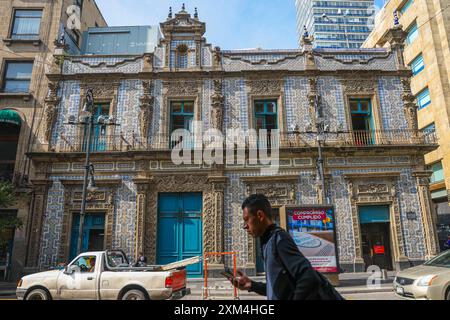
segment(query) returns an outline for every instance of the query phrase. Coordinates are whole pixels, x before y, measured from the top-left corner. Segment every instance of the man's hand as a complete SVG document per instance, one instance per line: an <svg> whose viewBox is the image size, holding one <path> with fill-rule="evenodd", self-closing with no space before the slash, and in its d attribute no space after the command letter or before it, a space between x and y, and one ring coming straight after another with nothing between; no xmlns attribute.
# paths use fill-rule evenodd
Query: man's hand
<svg viewBox="0 0 450 320"><path fill-rule="evenodd" d="M233 285L241 290L250 290L251 286L251 281L243 272L239 271L237 271L239 275L239 277L237 278L229 279L230 281Z"/></svg>

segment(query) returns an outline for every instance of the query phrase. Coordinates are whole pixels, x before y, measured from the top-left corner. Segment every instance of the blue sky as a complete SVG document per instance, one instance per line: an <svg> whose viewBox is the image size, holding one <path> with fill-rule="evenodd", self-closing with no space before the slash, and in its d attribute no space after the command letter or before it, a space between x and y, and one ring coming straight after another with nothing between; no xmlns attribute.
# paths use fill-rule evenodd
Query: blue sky
<svg viewBox="0 0 450 320"><path fill-rule="evenodd" d="M236 49L261 47L266 49L277 48L291 49L297 47L297 39L295 5L295 0L158 0L96 0L105 18L110 26L123 25L153 25L158 24L167 18L168 9L171 5L175 13L181 9L182 3L186 3L186 11L193 13L194 7L198 8L200 20L206 22L206 37L208 42L223 49ZM385 0L376 0L378 7Z"/></svg>

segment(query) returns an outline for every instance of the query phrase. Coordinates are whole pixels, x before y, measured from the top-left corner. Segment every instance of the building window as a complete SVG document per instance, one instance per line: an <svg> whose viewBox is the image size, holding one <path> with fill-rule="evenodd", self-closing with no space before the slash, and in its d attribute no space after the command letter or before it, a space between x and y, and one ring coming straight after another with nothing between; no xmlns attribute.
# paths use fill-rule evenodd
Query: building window
<svg viewBox="0 0 450 320"><path fill-rule="evenodd" d="M418 108L419 110L424 108L430 104L431 102L429 91L429 89L427 88L425 89L417 95L416 100L417 98L417 102Z"/></svg>
<svg viewBox="0 0 450 320"><path fill-rule="evenodd" d="M411 0L409 0L398 10L402 13L400 14L404 14L409 8L413 3L415 1Z"/></svg>
<svg viewBox="0 0 450 320"><path fill-rule="evenodd" d="M420 73L424 68L424 62L422 54L419 54L410 64L410 66L412 70L414 76Z"/></svg>
<svg viewBox="0 0 450 320"><path fill-rule="evenodd" d="M257 131L262 129L273 130L278 128L277 123L277 100L259 100L254 102L255 114L255 127Z"/></svg>
<svg viewBox="0 0 450 320"><path fill-rule="evenodd" d="M441 182L445 180L443 166L441 161L440 161L433 164L428 167L429 170L433 171L433 173L430 180L431 184L433 184Z"/></svg>
<svg viewBox="0 0 450 320"><path fill-rule="evenodd" d="M177 47L176 56L176 67L179 68L187 68L188 66L188 49L187 45L182 44Z"/></svg>
<svg viewBox="0 0 450 320"><path fill-rule="evenodd" d="M14 15L13 26L11 34L11 39L30 40L34 40L39 38L39 34L40 26L42 15L42 10L15 10Z"/></svg>
<svg viewBox="0 0 450 320"><path fill-rule="evenodd" d="M277 109L277 100L257 100L254 102L255 128L258 133L260 139L259 132L261 130L267 130L267 136L263 138L265 140L259 141L262 147L270 147L277 143L272 140L272 130L278 129L277 118L278 120Z"/></svg>
<svg viewBox="0 0 450 320"><path fill-rule="evenodd" d="M414 21L414 24L408 29L407 34L407 44L412 44L414 41L418 36L418 30L417 25Z"/></svg>
<svg viewBox="0 0 450 320"><path fill-rule="evenodd" d="M350 99L349 103L350 107L351 120L352 124L353 134L354 141L356 145L373 145L373 134L372 132L374 127L372 115L372 105L370 99L359 99Z"/></svg>
<svg viewBox="0 0 450 320"><path fill-rule="evenodd" d="M425 135L434 134L436 133L436 127L434 122L430 124L422 129L421 130Z"/></svg>
<svg viewBox="0 0 450 320"><path fill-rule="evenodd" d="M194 117L194 101L175 101L171 103L171 108L170 129L171 135L175 131L179 129L184 129L192 132L192 128ZM176 141L171 140L171 148L175 147L178 144L182 142L182 137ZM189 143L186 140L185 143Z"/></svg>
<svg viewBox="0 0 450 320"><path fill-rule="evenodd" d="M5 67L3 86L2 91L8 93L25 93L29 92L29 89L31 78L33 66L33 62L6 62Z"/></svg>

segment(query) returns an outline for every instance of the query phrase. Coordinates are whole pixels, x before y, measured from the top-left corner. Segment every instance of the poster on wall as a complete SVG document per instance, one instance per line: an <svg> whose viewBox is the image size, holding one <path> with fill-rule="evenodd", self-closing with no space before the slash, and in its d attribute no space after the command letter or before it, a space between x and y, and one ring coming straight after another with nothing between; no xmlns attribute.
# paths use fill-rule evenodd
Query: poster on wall
<svg viewBox="0 0 450 320"><path fill-rule="evenodd" d="M289 232L301 253L309 260L314 268L321 273L330 274L335 274L339 272L335 223L335 214L333 206L286 206L281 208L280 213L280 219L281 227Z"/></svg>

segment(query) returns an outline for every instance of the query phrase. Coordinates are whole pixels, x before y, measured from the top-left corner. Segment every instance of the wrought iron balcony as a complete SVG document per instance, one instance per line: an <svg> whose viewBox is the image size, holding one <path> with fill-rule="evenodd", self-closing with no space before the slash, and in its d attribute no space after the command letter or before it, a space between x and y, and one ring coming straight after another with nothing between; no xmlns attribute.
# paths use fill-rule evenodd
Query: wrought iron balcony
<svg viewBox="0 0 450 320"><path fill-rule="evenodd" d="M437 145L436 133L432 131L408 130L379 130L375 131L326 132L319 137L318 133L310 132L285 132L278 135L267 135L267 137L245 137L245 148L261 148L265 147L269 148L273 147L282 149L299 148L306 148L317 147L319 140L323 141L322 146L327 147L352 147L361 148L366 147L399 146L430 146ZM118 135L114 135L96 136L91 146L91 152L96 153L115 152L138 151L167 151L172 149L177 145L181 143L185 149L193 148L196 146L194 138L192 137L183 141L172 141L169 135L159 135L153 136L148 139L143 139L134 133L126 135L122 134ZM64 153L85 152L87 146L83 136L72 136L62 135L55 151ZM204 148L205 144L201 141L196 147ZM223 144L224 150L227 146L226 139Z"/></svg>

